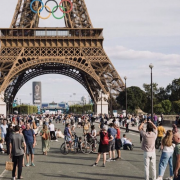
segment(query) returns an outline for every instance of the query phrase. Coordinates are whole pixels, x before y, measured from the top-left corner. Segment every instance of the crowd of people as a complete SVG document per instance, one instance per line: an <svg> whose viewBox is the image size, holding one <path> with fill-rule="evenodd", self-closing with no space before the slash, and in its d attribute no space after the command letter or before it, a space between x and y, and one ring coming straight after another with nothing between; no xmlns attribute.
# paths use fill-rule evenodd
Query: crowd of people
<svg viewBox="0 0 180 180"><path fill-rule="evenodd" d="M143 150L145 174L145 180L149 180L149 165L151 166L152 172L152 180L156 179L156 149L160 148L162 152L159 164L159 168L157 180L163 179L164 173L168 163L169 164L170 176L168 179L173 180L180 180L180 135L176 124L173 125L173 129L166 131L163 125L163 116L160 118L154 114L152 122L150 115L146 115L137 116L129 115L127 119L121 115L115 118L108 115L99 116L83 115L62 115L10 115L7 119L3 119L1 126L0 152L7 153L14 163L12 174L12 179L21 179L22 169L23 166L29 167L30 166L35 166L34 159L34 149L37 143L36 140L36 135L39 134L42 140L42 154L46 156L50 149L50 141L58 141L59 136L71 144L73 137L73 133L77 129L82 128L84 135L88 134L96 146L97 139L99 136L99 145L97 158L93 166L97 166L102 153L103 155L103 167L105 167L106 162L121 160L121 147L124 150L133 150L134 145L132 141L127 137L126 133L121 135L120 127L126 127L126 132L129 132L129 125L138 127L140 134L140 142L142 145L141 149ZM56 123L62 123L64 126L64 130L56 129ZM24 156L26 156L26 163L24 163ZM107 152L110 158L106 159ZM6 144L6 148L4 148L3 144ZM42 128L38 128L40 124Z"/></svg>

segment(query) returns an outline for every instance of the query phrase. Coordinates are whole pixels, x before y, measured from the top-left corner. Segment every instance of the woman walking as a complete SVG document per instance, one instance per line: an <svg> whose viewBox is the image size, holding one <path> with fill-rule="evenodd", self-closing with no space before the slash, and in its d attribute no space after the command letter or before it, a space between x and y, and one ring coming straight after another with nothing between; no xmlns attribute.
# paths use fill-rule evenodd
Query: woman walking
<svg viewBox="0 0 180 180"><path fill-rule="evenodd" d="M168 130L166 133L165 137L162 139L161 150L162 148L162 153L159 165L159 175L157 179L158 180L163 180L163 176L166 169L168 163L169 163L170 175L170 177L166 179L173 180L173 169L172 158L174 150L175 145L172 142L172 140L173 134L171 130Z"/></svg>
<svg viewBox="0 0 180 180"><path fill-rule="evenodd" d="M100 136L100 142L99 146L98 155L96 161L93 165L93 166L97 166L98 163L100 159L102 152L103 154L103 167L105 167L106 157L106 153L110 152L109 151L109 141L112 141L113 140L113 136L109 134L108 135L107 129L108 131L108 126L104 125L102 129L99 134Z"/></svg>
<svg viewBox="0 0 180 180"><path fill-rule="evenodd" d="M43 128L40 133L40 136L42 136L42 150L44 155L47 155L48 150L49 152L50 146L50 142L49 144L50 136L50 132L47 128L47 124L46 126L44 123Z"/></svg>

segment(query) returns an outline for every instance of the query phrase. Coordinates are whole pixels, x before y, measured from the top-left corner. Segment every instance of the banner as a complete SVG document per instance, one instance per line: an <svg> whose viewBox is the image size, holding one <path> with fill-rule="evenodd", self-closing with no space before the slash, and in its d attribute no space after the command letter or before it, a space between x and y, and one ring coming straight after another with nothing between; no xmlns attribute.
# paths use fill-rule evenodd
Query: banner
<svg viewBox="0 0 180 180"><path fill-rule="evenodd" d="M33 104L36 104L40 105L41 103L41 82L33 82Z"/></svg>

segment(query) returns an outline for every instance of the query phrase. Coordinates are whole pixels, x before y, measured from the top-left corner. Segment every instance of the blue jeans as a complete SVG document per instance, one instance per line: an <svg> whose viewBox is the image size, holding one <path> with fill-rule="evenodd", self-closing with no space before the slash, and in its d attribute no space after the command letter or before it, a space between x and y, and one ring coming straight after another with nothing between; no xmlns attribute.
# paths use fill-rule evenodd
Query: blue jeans
<svg viewBox="0 0 180 180"><path fill-rule="evenodd" d="M178 178L174 178L174 180L180 180L180 175L178 175Z"/></svg>
<svg viewBox="0 0 180 180"><path fill-rule="evenodd" d="M170 175L171 178L173 175L173 169L172 158L173 152L162 152L162 153L159 165L159 176L163 176L166 169L168 163L169 163Z"/></svg>

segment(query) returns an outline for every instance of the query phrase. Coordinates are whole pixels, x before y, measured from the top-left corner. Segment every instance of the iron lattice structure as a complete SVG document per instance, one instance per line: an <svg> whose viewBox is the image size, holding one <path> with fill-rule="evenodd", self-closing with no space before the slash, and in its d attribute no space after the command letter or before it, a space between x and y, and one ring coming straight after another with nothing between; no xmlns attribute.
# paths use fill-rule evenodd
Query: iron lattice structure
<svg viewBox="0 0 180 180"><path fill-rule="evenodd" d="M99 92L101 90L110 97L117 96L125 85L110 60L103 49L103 29L93 28L84 0L71 0L73 4L73 10L64 17L66 28L38 28L39 20L37 14L33 13L30 8L30 4L33 0L18 0L14 15L11 23L10 28L4 28L0 29L0 39L1 43L0 52L0 92L5 92L7 99L10 97L15 97L19 89L29 80L37 76L45 74L62 74L70 77L82 84L89 93L94 102L98 101ZM66 1L62 3L66 10L70 10L70 5ZM37 0L33 5L33 8L36 9L41 5Z"/></svg>

